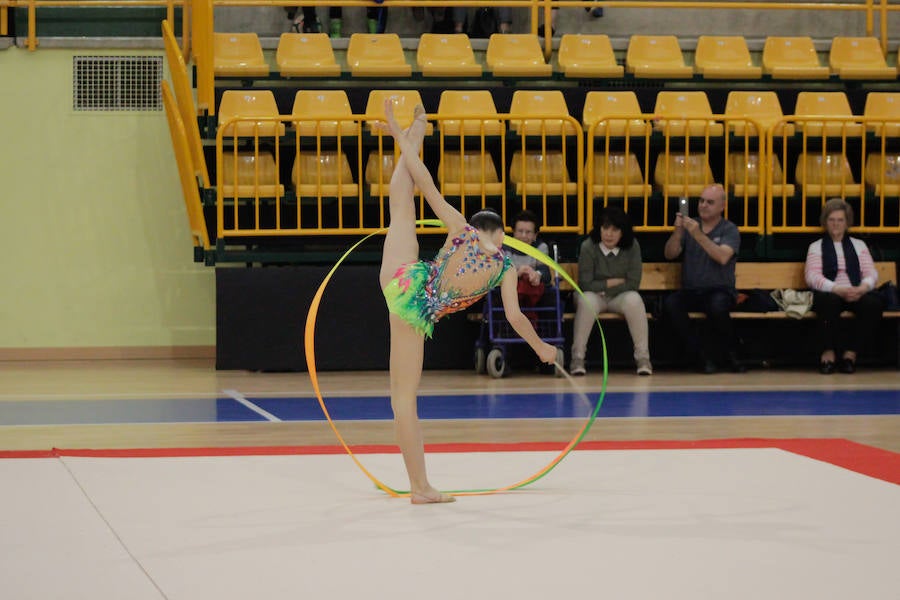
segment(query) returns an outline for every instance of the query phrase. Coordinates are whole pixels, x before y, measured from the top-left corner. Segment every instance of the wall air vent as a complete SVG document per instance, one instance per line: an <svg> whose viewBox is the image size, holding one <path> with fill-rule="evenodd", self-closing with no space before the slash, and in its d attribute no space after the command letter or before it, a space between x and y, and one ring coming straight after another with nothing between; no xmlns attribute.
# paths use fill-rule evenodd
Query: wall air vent
<svg viewBox="0 0 900 600"><path fill-rule="evenodd" d="M78 111L158 111L162 110L160 87L163 74L163 57L143 56L74 56L73 61L73 110Z"/></svg>

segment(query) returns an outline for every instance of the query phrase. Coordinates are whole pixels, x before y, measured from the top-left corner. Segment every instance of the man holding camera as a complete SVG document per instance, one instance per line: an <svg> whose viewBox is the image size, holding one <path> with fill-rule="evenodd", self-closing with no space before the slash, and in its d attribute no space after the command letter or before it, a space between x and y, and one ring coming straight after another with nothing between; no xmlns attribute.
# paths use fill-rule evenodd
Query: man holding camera
<svg viewBox="0 0 900 600"><path fill-rule="evenodd" d="M694 357L701 371L708 374L715 373L719 367L712 357L722 357L727 368L734 372L743 372L746 368L737 360L736 341L730 314L736 302L735 267L740 244L740 236L737 226L723 217L726 199L725 189L720 184L710 184L701 192L698 207L698 218L694 219L687 214L686 206L676 214L673 232L665 244L664 252L666 259L673 260L682 255L682 274L681 289L671 294L665 299L663 309L664 315L686 347L688 356ZM709 330L708 339L704 342L692 327L689 315L690 311L705 312Z"/></svg>

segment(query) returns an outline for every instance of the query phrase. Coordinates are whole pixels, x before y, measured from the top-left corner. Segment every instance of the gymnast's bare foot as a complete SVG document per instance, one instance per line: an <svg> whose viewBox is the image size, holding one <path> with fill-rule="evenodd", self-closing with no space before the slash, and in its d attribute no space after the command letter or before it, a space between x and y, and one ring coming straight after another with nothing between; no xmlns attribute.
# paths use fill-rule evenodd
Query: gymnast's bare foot
<svg viewBox="0 0 900 600"><path fill-rule="evenodd" d="M421 492L411 492L410 497L411 504L451 503L457 501L454 496L444 493L438 491L433 488L429 488Z"/></svg>

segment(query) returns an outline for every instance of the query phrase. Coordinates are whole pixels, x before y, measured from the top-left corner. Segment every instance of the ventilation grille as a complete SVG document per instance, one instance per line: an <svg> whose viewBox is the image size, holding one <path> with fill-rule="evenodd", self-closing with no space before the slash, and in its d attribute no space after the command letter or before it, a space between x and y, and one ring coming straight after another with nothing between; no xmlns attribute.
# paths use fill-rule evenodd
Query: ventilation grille
<svg viewBox="0 0 900 600"><path fill-rule="evenodd" d="M75 111L162 111L160 88L163 71L162 57L142 56L75 56L73 60L73 107Z"/></svg>

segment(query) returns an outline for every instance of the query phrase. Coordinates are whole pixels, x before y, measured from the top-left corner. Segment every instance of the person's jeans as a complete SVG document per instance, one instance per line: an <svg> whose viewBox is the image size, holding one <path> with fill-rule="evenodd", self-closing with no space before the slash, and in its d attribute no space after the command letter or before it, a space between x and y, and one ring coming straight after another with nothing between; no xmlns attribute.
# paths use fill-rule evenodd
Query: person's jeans
<svg viewBox="0 0 900 600"><path fill-rule="evenodd" d="M882 317L883 305L880 297L875 292L869 292L855 302L847 302L835 293L829 292L814 291L812 308L816 315L819 326L819 343L821 353L827 350L859 352L863 350L873 336ZM841 324L841 311L852 311L856 316L855 320Z"/></svg>
<svg viewBox="0 0 900 600"><path fill-rule="evenodd" d="M727 288L710 288L708 289L684 289L676 291L666 297L663 304L664 319L670 324L684 345L689 356L699 360L706 360L722 354L732 357L736 354L736 340L730 313L735 305L735 293ZM708 323L708 340L704 343L697 331L692 325L689 312L702 312L706 314Z"/></svg>

